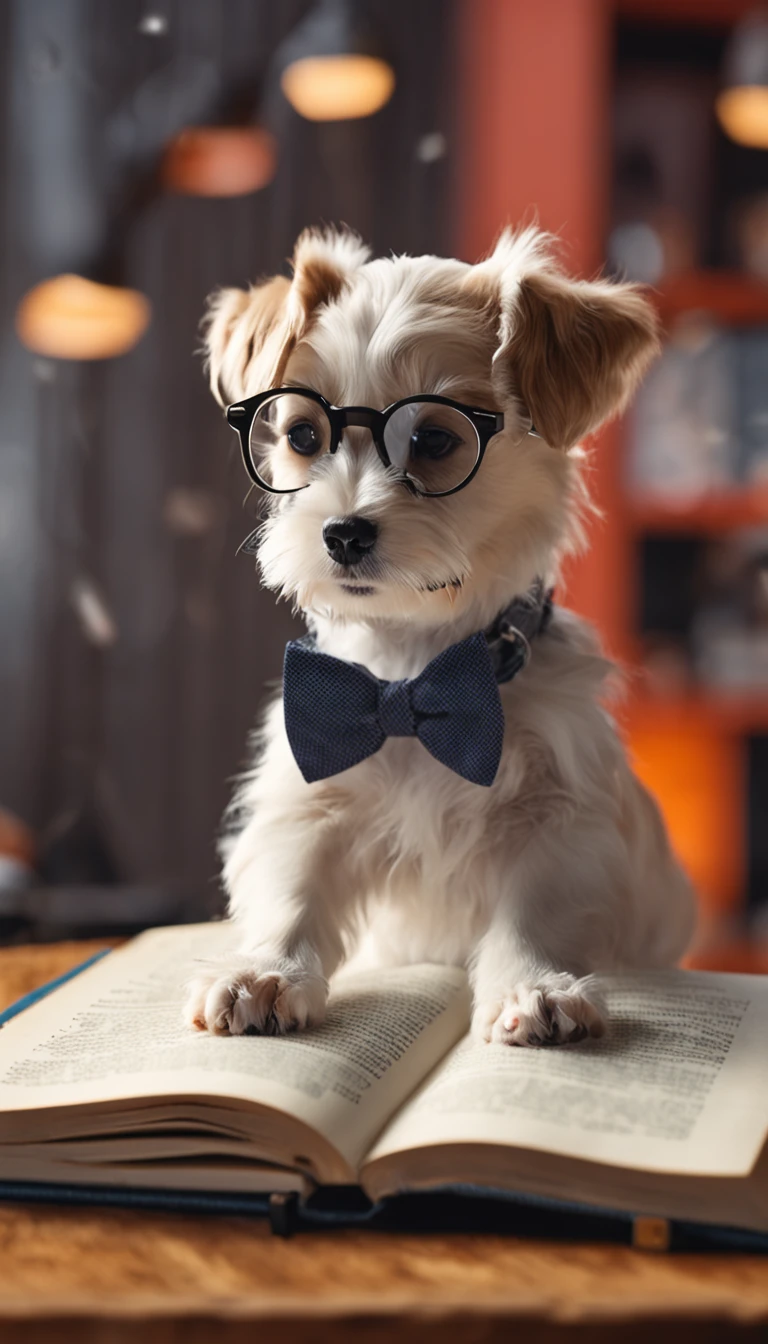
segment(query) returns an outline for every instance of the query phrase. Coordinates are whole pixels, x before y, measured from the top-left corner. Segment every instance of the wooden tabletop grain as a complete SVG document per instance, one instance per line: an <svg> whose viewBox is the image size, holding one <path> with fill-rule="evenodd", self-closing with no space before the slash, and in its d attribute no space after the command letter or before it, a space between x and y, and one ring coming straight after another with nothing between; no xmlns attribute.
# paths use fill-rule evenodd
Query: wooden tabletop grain
<svg viewBox="0 0 768 1344"><path fill-rule="evenodd" d="M768 1259L743 1256L667 1256L588 1244L547 1244L494 1236L415 1236L345 1231L299 1235L288 1242L273 1238L260 1220L0 1205L0 1344L34 1344L52 1339L67 1344L202 1344L240 1344L246 1341L401 1341L477 1343L500 1340L537 1344L568 1342L716 1344L728 1339L768 1341ZM53 947L0 949L0 1007L94 953L102 944L64 944Z"/></svg>

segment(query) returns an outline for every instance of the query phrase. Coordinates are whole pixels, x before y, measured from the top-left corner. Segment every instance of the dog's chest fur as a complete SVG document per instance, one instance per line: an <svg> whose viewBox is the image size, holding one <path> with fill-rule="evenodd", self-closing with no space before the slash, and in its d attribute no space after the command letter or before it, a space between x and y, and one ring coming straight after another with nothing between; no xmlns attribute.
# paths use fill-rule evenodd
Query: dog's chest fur
<svg viewBox="0 0 768 1344"><path fill-rule="evenodd" d="M567 792L548 736L553 732L568 736L576 729L575 721L556 724L551 711L539 722L537 703L553 678L553 663L560 662L563 679L572 683L574 656L566 641L547 638L547 650L535 644L531 666L511 683L500 688L506 723L505 743L499 775L491 790L466 782L433 758L416 738L390 738L376 754L355 768L348 780L327 781L334 794L333 809L354 881L388 902L408 905L417 898L432 905L437 923L450 924L452 941L471 938L471 927L487 917L487 906L501 878L537 827L549 823L566 804ZM403 632L403 637L371 628L319 623L314 628L321 651L366 666L373 674L388 680L415 677L438 652L456 639L455 629L450 640L441 632Z"/></svg>

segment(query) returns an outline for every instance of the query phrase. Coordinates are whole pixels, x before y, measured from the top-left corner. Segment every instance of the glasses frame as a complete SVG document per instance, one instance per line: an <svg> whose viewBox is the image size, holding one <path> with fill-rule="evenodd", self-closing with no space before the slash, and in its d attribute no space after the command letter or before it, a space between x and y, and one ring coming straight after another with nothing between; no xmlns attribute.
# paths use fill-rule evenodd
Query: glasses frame
<svg viewBox="0 0 768 1344"><path fill-rule="evenodd" d="M244 465L249 476L258 487L271 494L293 494L307 488L309 484L285 490L276 489L261 478L253 462L250 450L250 436L253 423L260 408L268 401L282 394L300 395L320 405L326 414L331 430L331 437L328 452L331 456L338 450L344 429L354 427L367 428L370 432L379 457L385 468L393 467L384 442L384 431L389 418L401 407L418 402L445 405L461 413L473 424L478 440L478 455L472 470L461 483L447 490L435 492L420 490L414 480L404 472L402 482L412 493L424 498L433 498L450 496L465 488L479 471L489 441L504 428L504 413L477 409L443 396L432 394L422 394L404 398L393 403L382 411L363 406L337 407L328 402L320 393L304 387L283 386L274 388L228 406L226 410L226 421L239 435Z"/></svg>

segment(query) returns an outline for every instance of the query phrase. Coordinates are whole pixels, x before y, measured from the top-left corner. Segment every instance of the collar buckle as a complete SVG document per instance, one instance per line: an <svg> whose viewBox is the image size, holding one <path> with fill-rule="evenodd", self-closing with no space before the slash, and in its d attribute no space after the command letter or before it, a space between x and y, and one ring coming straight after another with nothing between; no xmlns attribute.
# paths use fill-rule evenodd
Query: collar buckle
<svg viewBox="0 0 768 1344"><path fill-rule="evenodd" d="M505 642L516 646L523 659L523 667L527 665L530 659L532 653L530 642L526 635L519 628L506 621L502 623L499 633L501 639Z"/></svg>

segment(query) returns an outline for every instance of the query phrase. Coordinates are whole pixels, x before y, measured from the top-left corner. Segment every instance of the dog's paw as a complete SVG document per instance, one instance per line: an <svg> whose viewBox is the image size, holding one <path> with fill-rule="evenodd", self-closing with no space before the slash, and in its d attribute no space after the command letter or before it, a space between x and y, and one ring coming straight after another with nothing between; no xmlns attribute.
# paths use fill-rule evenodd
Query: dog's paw
<svg viewBox="0 0 768 1344"><path fill-rule="evenodd" d="M242 956L228 963L207 967L189 985L184 1017L189 1027L219 1035L243 1035L248 1034L281 1035L289 1031L319 1024L324 1018L328 992L327 982L321 977L296 966L277 965L275 969L262 967Z"/></svg>
<svg viewBox="0 0 768 1344"><path fill-rule="evenodd" d="M598 1037L604 1034L606 1021L604 1009L590 976L580 980L570 974L553 972L534 980L520 983L495 1000L478 1004L473 1020L474 1034L486 1042L522 1046L535 1046L571 1043L589 1036Z"/></svg>

